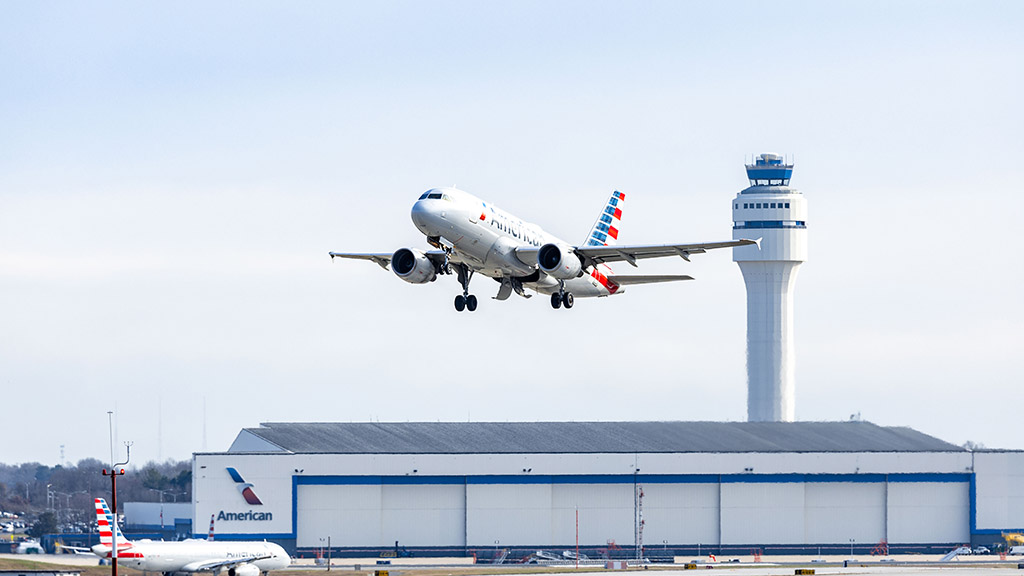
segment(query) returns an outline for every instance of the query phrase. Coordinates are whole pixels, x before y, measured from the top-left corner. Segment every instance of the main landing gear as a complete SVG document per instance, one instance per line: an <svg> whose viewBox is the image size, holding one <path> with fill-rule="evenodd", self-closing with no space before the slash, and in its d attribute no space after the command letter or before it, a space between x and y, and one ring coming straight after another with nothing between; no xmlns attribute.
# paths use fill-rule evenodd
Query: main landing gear
<svg viewBox="0 0 1024 576"><path fill-rule="evenodd" d="M574 302L574 298L571 292L566 292L564 289L564 283L560 282L560 286L559 291L551 295L551 304L554 309L558 309L563 306L567 309L573 308Z"/></svg>
<svg viewBox="0 0 1024 576"><path fill-rule="evenodd" d="M469 283L472 276L473 272L467 265L459 263L454 265L458 279L463 289L463 294L456 296L454 302L455 309L460 312L467 310L473 313L477 308L478 302L476 296L469 294Z"/></svg>

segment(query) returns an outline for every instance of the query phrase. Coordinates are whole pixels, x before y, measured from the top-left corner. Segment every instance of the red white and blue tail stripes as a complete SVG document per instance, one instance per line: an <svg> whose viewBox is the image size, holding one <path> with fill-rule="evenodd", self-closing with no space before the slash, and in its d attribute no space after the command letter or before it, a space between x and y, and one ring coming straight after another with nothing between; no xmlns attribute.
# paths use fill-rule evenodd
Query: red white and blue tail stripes
<svg viewBox="0 0 1024 576"><path fill-rule="evenodd" d="M116 531L118 546L118 556L125 558L141 558L142 554L134 552L127 552L132 548L132 544L121 532L107 504L103 498L95 498L94 502L101 545L111 548L113 543L113 532ZM108 550L105 556L110 557L110 551Z"/></svg>
<svg viewBox="0 0 1024 576"><path fill-rule="evenodd" d="M593 226L587 239L584 243L585 246L608 246L616 244L620 228L625 195L619 191L615 191L611 195L605 207Z"/></svg>

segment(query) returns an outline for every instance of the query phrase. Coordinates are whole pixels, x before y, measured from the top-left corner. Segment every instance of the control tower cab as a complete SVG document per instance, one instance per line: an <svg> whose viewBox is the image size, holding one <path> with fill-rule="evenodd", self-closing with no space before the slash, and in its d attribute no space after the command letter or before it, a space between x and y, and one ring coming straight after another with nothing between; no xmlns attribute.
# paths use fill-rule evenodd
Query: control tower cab
<svg viewBox="0 0 1024 576"><path fill-rule="evenodd" d="M789 187L793 166L777 154L762 154L745 167L751 185L740 192L732 202L733 238L761 239L760 248L752 245L733 248L733 259L740 267L747 288L747 333L748 421L793 421L795 417L794 397L795 379L795 351L793 345L793 291L799 265L807 259L807 208L805 199L799 191Z"/></svg>

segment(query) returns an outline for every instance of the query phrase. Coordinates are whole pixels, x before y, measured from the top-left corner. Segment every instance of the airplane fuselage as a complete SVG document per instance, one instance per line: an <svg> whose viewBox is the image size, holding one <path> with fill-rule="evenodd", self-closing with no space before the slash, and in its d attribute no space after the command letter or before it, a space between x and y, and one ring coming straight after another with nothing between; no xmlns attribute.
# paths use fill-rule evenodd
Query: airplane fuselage
<svg viewBox="0 0 1024 576"><path fill-rule="evenodd" d="M197 540L173 541L152 541L140 540L125 544L118 544L118 564L149 572L183 572L192 571L192 566L216 559L234 560L248 558L261 558L250 562L262 572L286 568L290 563L290 558L281 546L270 542L232 542ZM93 547L93 552L97 555L106 558L111 558L111 546L102 544Z"/></svg>
<svg viewBox="0 0 1024 576"><path fill-rule="evenodd" d="M525 221L470 194L453 188L438 188L424 193L412 208L411 218L418 230L429 238L441 238L452 248L451 261L466 264L477 272L496 279L509 278L521 279L525 286L541 293L550 294L560 291L559 280L537 272L535 264L522 262L515 254L516 248L524 246L538 248L546 244L571 245L546 232L536 225ZM594 267L587 267L582 276L564 281L564 289L580 297L606 296L624 291L607 280L607 272Z"/></svg>

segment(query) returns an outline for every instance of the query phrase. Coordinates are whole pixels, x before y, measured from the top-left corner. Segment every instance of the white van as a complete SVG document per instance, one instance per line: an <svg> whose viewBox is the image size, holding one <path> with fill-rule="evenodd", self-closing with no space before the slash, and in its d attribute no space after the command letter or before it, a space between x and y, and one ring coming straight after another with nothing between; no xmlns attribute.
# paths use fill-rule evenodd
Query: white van
<svg viewBox="0 0 1024 576"><path fill-rule="evenodd" d="M1018 545L1010 548L1008 553L1011 555L1024 555L1024 545Z"/></svg>

